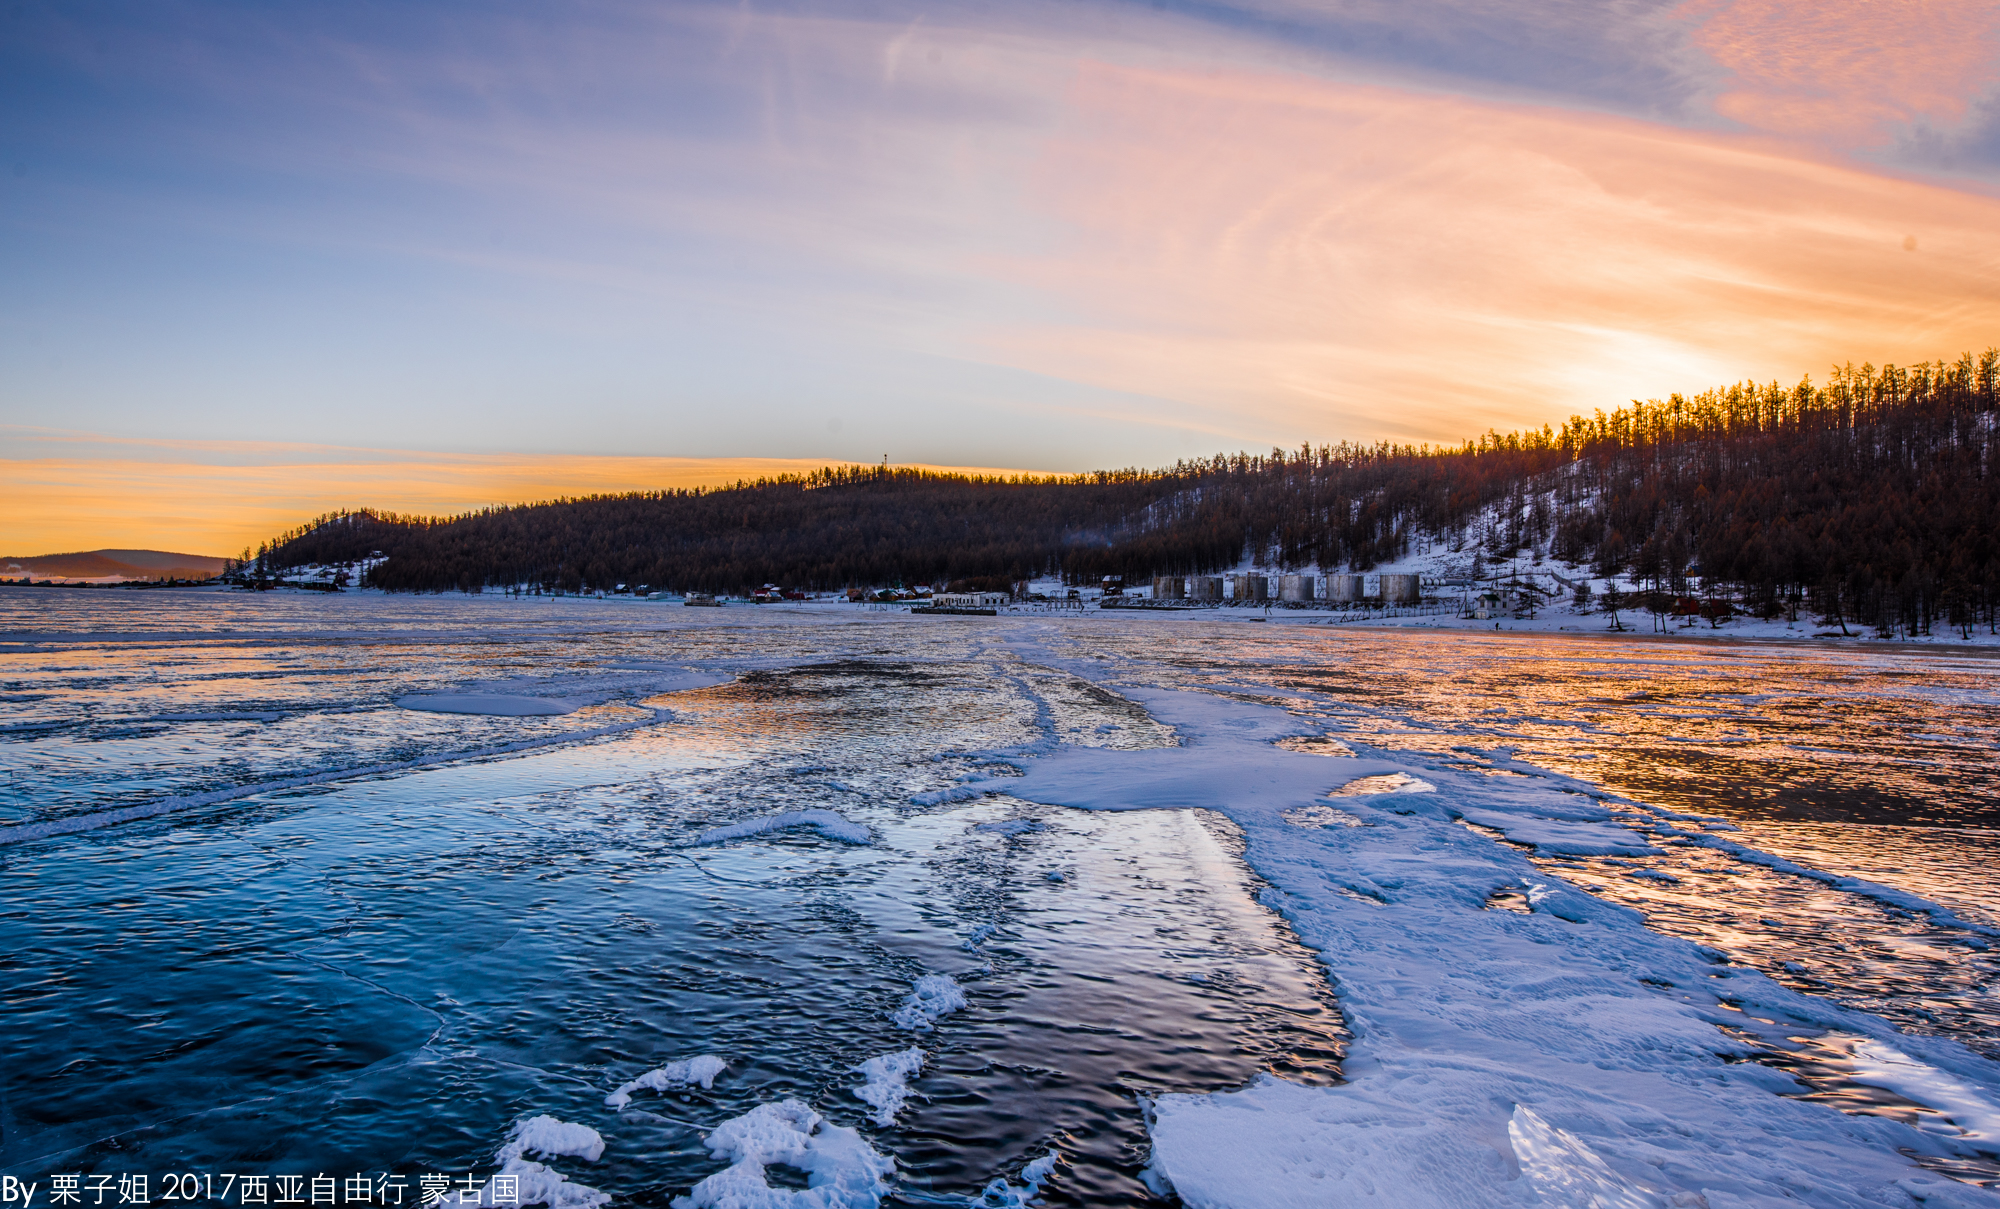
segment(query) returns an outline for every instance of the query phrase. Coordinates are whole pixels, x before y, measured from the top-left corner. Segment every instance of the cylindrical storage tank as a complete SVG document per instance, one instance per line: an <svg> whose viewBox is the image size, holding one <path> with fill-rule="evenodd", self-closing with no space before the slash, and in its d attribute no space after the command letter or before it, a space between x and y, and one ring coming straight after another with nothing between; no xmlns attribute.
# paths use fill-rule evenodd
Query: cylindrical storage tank
<svg viewBox="0 0 2000 1209"><path fill-rule="evenodd" d="M1262 575L1245 575L1238 577L1236 595L1238 600L1265 601L1270 600L1269 577Z"/></svg>
<svg viewBox="0 0 2000 1209"><path fill-rule="evenodd" d="M1291 602L1311 601L1314 597L1313 576L1293 574L1280 577L1278 586L1279 598L1284 601Z"/></svg>
<svg viewBox="0 0 2000 1209"><path fill-rule="evenodd" d="M1333 602L1352 603L1361 600L1364 595L1364 576L1357 574L1328 575L1328 596Z"/></svg>
<svg viewBox="0 0 2000 1209"><path fill-rule="evenodd" d="M1421 578L1418 574L1386 573L1381 576L1381 593L1384 603L1390 604L1419 603L1421 596Z"/></svg>
<svg viewBox="0 0 2000 1209"><path fill-rule="evenodd" d="M1223 581L1221 577L1211 576L1196 576L1189 578L1189 593L1192 598L1205 601L1218 601L1222 599Z"/></svg>
<svg viewBox="0 0 2000 1209"><path fill-rule="evenodd" d="M1156 576L1153 580L1152 598L1157 599L1179 599L1185 597L1185 580L1179 576Z"/></svg>

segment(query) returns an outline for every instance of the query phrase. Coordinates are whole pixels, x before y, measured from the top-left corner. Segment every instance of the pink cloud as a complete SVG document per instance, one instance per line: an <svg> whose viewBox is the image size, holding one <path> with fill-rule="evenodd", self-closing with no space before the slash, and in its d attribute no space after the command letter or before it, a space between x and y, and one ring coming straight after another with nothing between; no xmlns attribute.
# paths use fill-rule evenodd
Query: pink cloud
<svg viewBox="0 0 2000 1209"><path fill-rule="evenodd" d="M1983 346L2000 337L2000 201L1801 156L1785 145L1590 114L1483 102L1279 74L1203 74L1085 64L1070 89L1068 126L1047 143L1036 173L1037 199L1069 232L1048 254L999 262L991 270L1032 284L1080 313L1075 322L1009 325L986 336L993 357L1039 371L1205 405L1235 419L1238 433L1280 442L1348 435L1456 440L1491 423L1504 427L1748 375L1791 379L1840 359L1915 360Z"/></svg>

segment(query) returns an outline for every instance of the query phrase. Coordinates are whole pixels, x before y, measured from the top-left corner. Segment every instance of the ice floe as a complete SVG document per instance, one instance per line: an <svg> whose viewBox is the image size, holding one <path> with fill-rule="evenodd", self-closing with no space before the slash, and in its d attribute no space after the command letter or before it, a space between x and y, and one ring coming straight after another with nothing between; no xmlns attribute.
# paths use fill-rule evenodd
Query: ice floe
<svg viewBox="0 0 2000 1209"><path fill-rule="evenodd" d="M802 827L815 830L827 838L855 845L869 845L875 837L868 827L855 822L832 810L815 808L788 811L706 831L695 841L699 845L710 845L776 831Z"/></svg>
<svg viewBox="0 0 2000 1209"><path fill-rule="evenodd" d="M986 1186L977 1205L979 1209L1025 1209L1033 1203L1042 1186L1054 1172L1058 1158L1057 1152L1052 1149L1025 1165L1019 1174L1022 1184L1017 1187L1004 1178L996 1178Z"/></svg>
<svg viewBox="0 0 2000 1209"><path fill-rule="evenodd" d="M907 1080L923 1068L926 1058L925 1050L912 1048L880 1055L868 1059L854 1068L866 1081L854 1093L874 1109L872 1118L878 1126L891 1126L912 1093Z"/></svg>
<svg viewBox="0 0 2000 1209"><path fill-rule="evenodd" d="M495 1175L513 1182L511 1195L498 1189L490 1177L475 1196L460 1192L446 1194L441 1203L466 1209L477 1206L492 1209L500 1205L545 1205L552 1209L593 1209L612 1200L608 1193L573 1181L542 1163L526 1158L527 1154L573 1157L593 1162L603 1154L604 1141L594 1128L541 1115L518 1122L494 1158L499 1167Z"/></svg>
<svg viewBox="0 0 2000 1209"><path fill-rule="evenodd" d="M688 1195L672 1200L673 1209L874 1209L888 1193L886 1179L894 1170L893 1160L877 1152L852 1128L835 1126L797 1099L761 1105L716 1127L705 1139L712 1156L732 1165L696 1183ZM807 1173L807 1189L771 1187L765 1168L778 1164Z"/></svg>
<svg viewBox="0 0 2000 1209"><path fill-rule="evenodd" d="M915 982L911 993L890 1019L901 1028L914 1031L929 1031L939 1017L963 1009L968 1004L961 987L949 975L932 974L919 977Z"/></svg>
<svg viewBox="0 0 2000 1209"><path fill-rule="evenodd" d="M727 1068L728 1062L715 1055L702 1055L681 1060L647 1072L636 1079L621 1085L604 1100L607 1106L621 1110L630 1104L632 1092L643 1089L664 1091L672 1087L698 1084L705 1089L712 1088L715 1078Z"/></svg>

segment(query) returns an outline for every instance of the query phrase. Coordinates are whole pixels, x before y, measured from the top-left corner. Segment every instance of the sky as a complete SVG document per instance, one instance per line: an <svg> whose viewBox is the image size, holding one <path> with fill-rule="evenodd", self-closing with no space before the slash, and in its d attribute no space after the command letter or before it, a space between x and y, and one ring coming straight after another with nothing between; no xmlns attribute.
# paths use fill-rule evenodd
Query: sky
<svg viewBox="0 0 2000 1209"><path fill-rule="evenodd" d="M1845 361L1908 364L2000 344L2000 4L1959 0L1349 0L678 3L356 0L338 5L21 0L0 13L0 555L128 546L224 555L334 507L437 513L586 492L692 485L843 461L1067 472L1344 440L1446 443L1746 378L1791 383Z"/></svg>

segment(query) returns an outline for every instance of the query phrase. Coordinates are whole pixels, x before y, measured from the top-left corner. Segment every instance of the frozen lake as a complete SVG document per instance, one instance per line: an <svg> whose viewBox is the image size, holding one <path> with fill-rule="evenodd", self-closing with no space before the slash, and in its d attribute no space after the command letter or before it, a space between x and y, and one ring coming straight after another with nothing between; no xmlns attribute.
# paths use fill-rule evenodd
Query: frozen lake
<svg viewBox="0 0 2000 1209"><path fill-rule="evenodd" d="M0 864L8 1027L0 1078L0 1168L26 1181L94 1171L166 1173L397 1174L489 1177L516 1123L542 1115L598 1131L601 1155L539 1156L570 1179L561 1196L663 1205L742 1168L710 1148L720 1126L796 1099L894 1167L882 1182L825 1183L775 1161L759 1168L772 1204L1139 1204L1178 1190L1188 1202L1258 1204L1260 1171L1274 1195L1362 1178L1349 1170L1305 1171L1283 1147L1234 1169L1214 1147L1248 1108L1271 1120L1280 1096L1357 1096L1415 1051L1414 998L1370 979L1413 978L1453 1030L1475 1030L1419 972L1437 933L1519 967L1555 950L1595 997L1679 1013L1713 1039L1641 1063L1645 1079L1699 1080L1702 1061L1761 1071L1753 1126L1882 1152L1836 1180L1948 1179L1952 1195L1982 1198L2000 1128L1989 1058L2000 1054L1993 940L2000 925L2000 664L1989 659L1537 637L1315 630L1181 617L962 618L558 600L0 589ZM1470 1124L1431 1148L1500 1156L1465 1178L1467 1204L1494 1203L1479 1179L1532 1199L1598 1168L1571 1155L1562 1184L1538 1156L1591 1133L1588 1079L1542 1101L1515 1075L1440 1102L1430 1118ZM1694 1189L1723 1209L1728 1189L1643 1170L1643 1121L1607 1122L1596 1145L1609 1187L1641 1198ZM898 1112L862 1097L864 1060L923 1050ZM709 1086L662 1077L607 1105L620 1086L704 1054L728 1063ZM1601 1061L1513 1031L1519 1064ZM940 975L965 1001L932 1017L911 994ZM1585 995L1516 979L1508 1009ZM1393 1147L1370 1160L1390 1189L1414 1160ZM1416 1175L1395 1204L1453 1203ZM1437 886L1382 866L1420 853ZM1362 1126L1310 1113L1321 1138ZM1652 974L1606 973L1642 952ZM1636 1017L1604 1016L1607 1047Z"/></svg>

